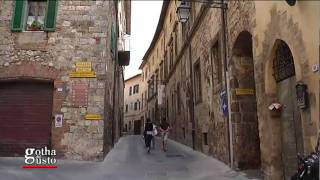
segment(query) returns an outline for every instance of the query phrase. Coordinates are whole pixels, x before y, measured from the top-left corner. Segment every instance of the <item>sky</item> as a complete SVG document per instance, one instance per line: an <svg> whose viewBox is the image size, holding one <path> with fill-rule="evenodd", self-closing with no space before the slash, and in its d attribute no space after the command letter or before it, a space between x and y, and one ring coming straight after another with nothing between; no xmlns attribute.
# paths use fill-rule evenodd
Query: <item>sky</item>
<svg viewBox="0 0 320 180"><path fill-rule="evenodd" d="M160 12L162 7L162 1L157 1L153 0L148 1L132 0L131 19L131 25L130 54L130 65L125 68L125 79L129 78L142 72L138 69L142 61L142 59L150 44L154 35L158 22L160 16Z"/></svg>

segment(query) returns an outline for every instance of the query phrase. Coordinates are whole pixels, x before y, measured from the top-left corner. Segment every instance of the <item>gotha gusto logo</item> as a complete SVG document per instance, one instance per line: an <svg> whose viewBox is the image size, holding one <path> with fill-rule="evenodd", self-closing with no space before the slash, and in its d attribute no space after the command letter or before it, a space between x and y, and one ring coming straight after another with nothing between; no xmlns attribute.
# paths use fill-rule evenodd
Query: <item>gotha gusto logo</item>
<svg viewBox="0 0 320 180"><path fill-rule="evenodd" d="M56 164L57 162L56 157L55 159L56 153L56 151L51 149L49 149L46 147L42 148L26 148L25 151L25 166L24 164L23 168L57 168Z"/></svg>

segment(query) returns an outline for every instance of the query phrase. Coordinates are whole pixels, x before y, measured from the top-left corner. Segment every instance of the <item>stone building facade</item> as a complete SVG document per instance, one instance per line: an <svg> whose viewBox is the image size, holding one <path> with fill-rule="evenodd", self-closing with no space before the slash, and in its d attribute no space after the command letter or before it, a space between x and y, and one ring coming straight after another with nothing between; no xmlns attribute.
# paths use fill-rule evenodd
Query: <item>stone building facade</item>
<svg viewBox="0 0 320 180"><path fill-rule="evenodd" d="M144 125L143 118L141 118L142 98L142 93L141 82L142 84L141 74L138 74L125 80L124 97L124 120L122 130L128 134L141 134L143 125Z"/></svg>
<svg viewBox="0 0 320 180"><path fill-rule="evenodd" d="M2 128L10 128L11 132L0 132L0 155L11 156L23 155L26 147L39 147L48 146L57 151L57 157L81 160L102 160L107 153L120 136L121 121L123 117L123 61L129 61L121 56L124 50L121 46L121 38L123 34L130 34L130 1L26 1L0 1L0 95L8 104L1 103L0 114L5 117L0 119ZM12 111L8 111L9 106Z"/></svg>
<svg viewBox="0 0 320 180"><path fill-rule="evenodd" d="M190 1L185 2L190 8L190 13L188 21L184 23L179 22L176 12L180 2L165 2L163 6L155 35L140 67L145 75L144 85L153 86L154 82L162 82L165 86L165 97L161 97L165 103L163 111L173 128L171 134L172 138L206 154L213 156L237 169L254 169L261 170L265 179L287 179L294 173L296 166L296 153L307 153L315 149L318 140L319 120L319 68L320 22L316 20L320 12L320 3L315 1L225 1L227 8L224 12L221 8L210 8L209 4ZM280 110L273 108L277 102L281 105ZM150 101L146 108L153 107L154 103ZM307 91L295 86L307 87ZM151 77L158 77L153 82Z"/></svg>

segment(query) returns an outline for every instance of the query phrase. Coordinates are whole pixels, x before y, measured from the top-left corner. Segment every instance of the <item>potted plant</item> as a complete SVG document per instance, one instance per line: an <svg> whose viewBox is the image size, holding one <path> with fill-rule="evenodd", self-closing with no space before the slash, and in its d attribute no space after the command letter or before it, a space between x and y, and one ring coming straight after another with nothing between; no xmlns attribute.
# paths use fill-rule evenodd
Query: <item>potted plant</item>
<svg viewBox="0 0 320 180"><path fill-rule="evenodd" d="M272 117L280 117L281 115L282 110L283 106L282 104L278 102L271 103L268 108Z"/></svg>
<svg viewBox="0 0 320 180"><path fill-rule="evenodd" d="M43 26L39 21L35 20L34 20L31 25L28 25L28 30L31 31L41 31Z"/></svg>

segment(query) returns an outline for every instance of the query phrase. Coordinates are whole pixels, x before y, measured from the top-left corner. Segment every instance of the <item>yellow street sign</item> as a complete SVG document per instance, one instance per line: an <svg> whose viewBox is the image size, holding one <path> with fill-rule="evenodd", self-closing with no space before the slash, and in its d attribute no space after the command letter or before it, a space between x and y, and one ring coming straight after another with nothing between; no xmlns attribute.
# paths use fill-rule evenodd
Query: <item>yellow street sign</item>
<svg viewBox="0 0 320 180"><path fill-rule="evenodd" d="M238 95L254 95L255 91L254 93L254 89L242 88L237 88L234 90L236 90L235 94Z"/></svg>
<svg viewBox="0 0 320 180"><path fill-rule="evenodd" d="M104 118L99 114L86 114L85 117L86 120L101 120Z"/></svg>
<svg viewBox="0 0 320 180"><path fill-rule="evenodd" d="M96 73L93 71L91 72L72 72L68 75L72 78L94 78L96 77Z"/></svg>
<svg viewBox="0 0 320 180"><path fill-rule="evenodd" d="M95 71L92 71L92 63L90 62L86 62L82 61L84 62L76 62L76 69L75 71L70 73L69 76L72 78L96 78L96 74Z"/></svg>
<svg viewBox="0 0 320 180"><path fill-rule="evenodd" d="M91 62L76 62L76 72L91 72L92 70L92 66Z"/></svg>

